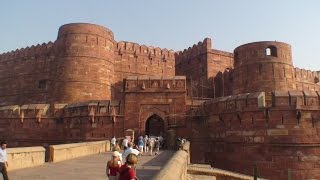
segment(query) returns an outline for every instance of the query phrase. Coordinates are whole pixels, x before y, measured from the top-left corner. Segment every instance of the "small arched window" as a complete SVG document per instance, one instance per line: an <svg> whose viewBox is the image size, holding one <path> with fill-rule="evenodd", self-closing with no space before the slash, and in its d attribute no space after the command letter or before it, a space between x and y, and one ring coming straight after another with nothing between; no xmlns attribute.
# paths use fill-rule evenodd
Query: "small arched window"
<svg viewBox="0 0 320 180"><path fill-rule="evenodd" d="M268 56L272 56L277 57L277 48L274 46L268 46L265 51L265 54Z"/></svg>

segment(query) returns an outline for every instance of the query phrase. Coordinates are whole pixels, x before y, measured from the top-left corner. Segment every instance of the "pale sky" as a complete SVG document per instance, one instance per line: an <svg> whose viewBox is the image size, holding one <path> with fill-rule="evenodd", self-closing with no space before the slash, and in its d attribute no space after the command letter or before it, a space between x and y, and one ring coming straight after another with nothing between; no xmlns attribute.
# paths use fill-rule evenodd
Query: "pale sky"
<svg viewBox="0 0 320 180"><path fill-rule="evenodd" d="M231 52L238 46L247 43L257 41L282 41L292 45L294 66L314 70L320 70L320 60L317 54L320 43L320 0L314 0L219 0L163 0L159 1L145 0L113 0L56 0L52 1L38 0L0 0L0 53L55 40L57 36L58 29L62 24L79 22L99 24L113 30L116 41L124 40L157 47L178 50L183 50L209 36L213 42L213 48Z"/></svg>

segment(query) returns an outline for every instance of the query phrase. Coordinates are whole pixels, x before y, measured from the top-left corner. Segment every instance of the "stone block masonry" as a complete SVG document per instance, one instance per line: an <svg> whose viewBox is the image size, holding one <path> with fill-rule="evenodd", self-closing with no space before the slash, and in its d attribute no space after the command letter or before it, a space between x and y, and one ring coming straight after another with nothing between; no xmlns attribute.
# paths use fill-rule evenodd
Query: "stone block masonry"
<svg viewBox="0 0 320 180"><path fill-rule="evenodd" d="M316 161L319 159L317 149L320 143L318 135L318 122L320 118L319 72L301 69L293 67L291 45L282 42L270 41L255 42L242 45L236 48L233 53L214 49L210 38L206 38L202 41L182 51L176 51L124 41L115 41L112 30L99 25L83 23L74 23L61 26L55 41L0 54L0 139L7 139L12 147L42 145L46 147L53 144L71 143L109 139L113 136L124 137L126 130L132 129L137 137L144 134L165 136L170 147L174 146L177 137L186 137L192 140L192 160L196 163L210 163L229 170L243 172L251 172L252 162L256 162L266 178L285 178L287 167L292 169L292 176L297 179L313 178L320 179L318 175L320 171Z"/></svg>

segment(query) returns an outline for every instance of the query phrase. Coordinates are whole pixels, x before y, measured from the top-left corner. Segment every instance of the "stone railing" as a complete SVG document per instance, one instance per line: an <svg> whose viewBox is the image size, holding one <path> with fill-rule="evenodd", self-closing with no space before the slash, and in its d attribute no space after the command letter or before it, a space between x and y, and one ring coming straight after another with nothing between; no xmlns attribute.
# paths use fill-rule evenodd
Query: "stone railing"
<svg viewBox="0 0 320 180"><path fill-rule="evenodd" d="M169 180L175 180L179 179L182 180L186 179L188 165L190 161L190 142L186 141L188 142L185 142L180 150L175 153L172 157L152 179L155 180L160 180L164 179Z"/></svg>
<svg viewBox="0 0 320 180"><path fill-rule="evenodd" d="M45 148L41 147L42 146L39 146L35 147L31 147L11 148L7 148L7 152L8 168L9 171L23 168L32 167L41 165L45 163Z"/></svg>
<svg viewBox="0 0 320 180"><path fill-rule="evenodd" d="M58 145L52 145L49 147L50 151L50 155L49 160L51 162L57 162L75 158L105 152L110 150L110 141L106 140L108 141L100 141L81 143L66 144Z"/></svg>

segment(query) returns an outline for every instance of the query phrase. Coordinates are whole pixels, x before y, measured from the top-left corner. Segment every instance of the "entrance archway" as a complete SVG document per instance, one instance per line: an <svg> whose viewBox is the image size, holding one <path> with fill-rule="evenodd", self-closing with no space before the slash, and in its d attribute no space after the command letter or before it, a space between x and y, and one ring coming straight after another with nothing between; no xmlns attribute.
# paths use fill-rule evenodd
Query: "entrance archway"
<svg viewBox="0 0 320 180"><path fill-rule="evenodd" d="M165 126L164 121L161 117L155 114L151 116L147 119L145 126L145 131L147 135L152 136L157 136L161 135L163 136L165 130Z"/></svg>

